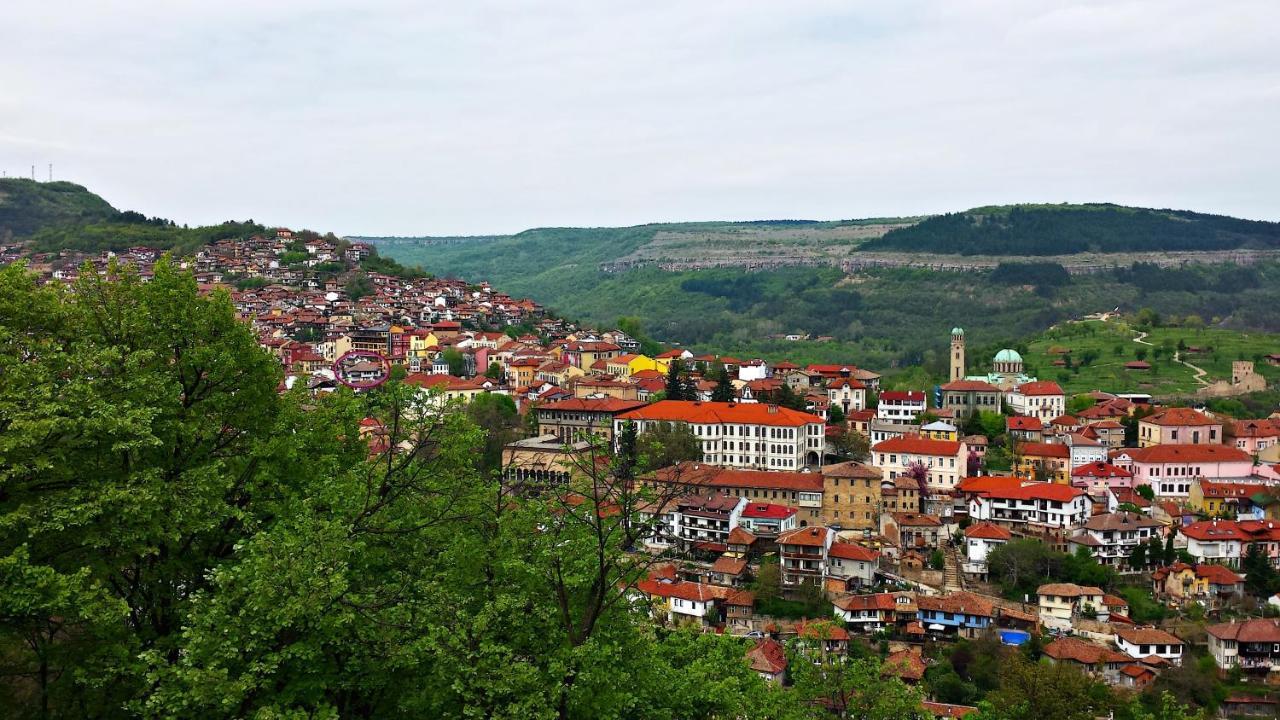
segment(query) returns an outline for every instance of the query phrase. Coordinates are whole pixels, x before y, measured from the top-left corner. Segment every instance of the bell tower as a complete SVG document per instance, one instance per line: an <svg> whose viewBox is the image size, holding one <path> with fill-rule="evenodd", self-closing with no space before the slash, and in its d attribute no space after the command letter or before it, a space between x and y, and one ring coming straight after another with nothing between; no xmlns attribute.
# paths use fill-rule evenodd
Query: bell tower
<svg viewBox="0 0 1280 720"><path fill-rule="evenodd" d="M962 328L956 327L951 330L950 357L950 368L949 383L964 379L965 369L965 345L964 332Z"/></svg>

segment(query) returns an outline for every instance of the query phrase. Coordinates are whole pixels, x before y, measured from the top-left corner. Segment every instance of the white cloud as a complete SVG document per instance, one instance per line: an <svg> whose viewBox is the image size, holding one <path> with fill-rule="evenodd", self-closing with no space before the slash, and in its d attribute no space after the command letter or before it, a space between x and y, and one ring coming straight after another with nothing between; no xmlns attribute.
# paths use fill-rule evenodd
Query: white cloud
<svg viewBox="0 0 1280 720"><path fill-rule="evenodd" d="M238 217L352 233L449 233L515 231L529 226L623 224L673 219L793 217L830 218L941 211L1009 201L1109 201L1187 208L1274 219L1280 180L1280 61L1270 30L1280 24L1280 3L1163 1L1070 3L997 0L874 3L816 2L335 2L105 3L63 1L56 12L29 2L5 10L0 30L0 166L14 174L53 161L57 175L85 183L118 205L194 223Z"/></svg>

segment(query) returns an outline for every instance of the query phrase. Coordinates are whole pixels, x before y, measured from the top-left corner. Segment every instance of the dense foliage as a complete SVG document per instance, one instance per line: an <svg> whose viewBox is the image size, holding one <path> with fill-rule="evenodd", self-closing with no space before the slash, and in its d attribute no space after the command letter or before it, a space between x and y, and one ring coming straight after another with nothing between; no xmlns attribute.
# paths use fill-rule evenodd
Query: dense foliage
<svg viewBox="0 0 1280 720"><path fill-rule="evenodd" d="M37 182L29 179L3 178L0 182L0 242L8 235L25 236L44 226L93 223L115 218L119 215L118 211L100 197L81 186L67 182Z"/></svg>
<svg viewBox="0 0 1280 720"><path fill-rule="evenodd" d="M1055 255L1093 252L1220 250L1248 247L1280 248L1280 223L1256 221L1184 211L1132 208L1106 204L997 207L935 216L909 227L898 228L862 245L867 250L995 255Z"/></svg>

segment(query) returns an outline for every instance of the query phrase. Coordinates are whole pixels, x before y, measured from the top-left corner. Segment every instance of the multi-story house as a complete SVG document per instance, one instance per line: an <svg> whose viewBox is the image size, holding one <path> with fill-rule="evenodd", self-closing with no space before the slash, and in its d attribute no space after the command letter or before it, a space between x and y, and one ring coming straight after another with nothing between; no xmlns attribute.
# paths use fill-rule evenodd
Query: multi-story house
<svg viewBox="0 0 1280 720"><path fill-rule="evenodd" d="M621 348L613 343L601 341L574 341L565 344L562 349L562 361L588 372L597 362L602 360L606 361L622 353Z"/></svg>
<svg viewBox="0 0 1280 720"><path fill-rule="evenodd" d="M1013 470L1015 474L1025 478L1048 482L1063 483L1068 482L1071 468L1071 451L1069 447L1059 443L1024 442L1016 445Z"/></svg>
<svg viewBox="0 0 1280 720"><path fill-rule="evenodd" d="M650 578L641 580L634 585L637 596L650 600L653 614L671 623L687 623L699 625L730 625L744 628L750 626L754 596L751 592L739 589L687 581L674 578Z"/></svg>
<svg viewBox="0 0 1280 720"><path fill-rule="evenodd" d="M824 466L822 470L823 490L822 524L843 530L852 529L875 529L882 501L881 486L883 474L878 468L851 461Z"/></svg>
<svg viewBox="0 0 1280 720"><path fill-rule="evenodd" d="M1213 517L1229 516L1238 519L1276 519L1275 515L1280 509L1276 500L1280 493L1280 485L1269 483L1216 481L1200 478L1193 478L1186 506Z"/></svg>
<svg viewBox="0 0 1280 720"><path fill-rule="evenodd" d="M1206 628L1208 649L1218 667L1224 670L1239 668L1247 673L1266 675L1280 670L1280 620L1259 618L1212 625Z"/></svg>
<svg viewBox="0 0 1280 720"><path fill-rule="evenodd" d="M1128 489L1133 487L1133 475L1131 471L1108 462L1098 461L1085 464L1074 468L1071 472L1071 484L1084 490L1092 495L1101 495L1110 490Z"/></svg>
<svg viewBox="0 0 1280 720"><path fill-rule="evenodd" d="M622 414L615 418L615 437L623 422L635 421L639 433L658 423L684 423L702 443L702 458L705 462L724 466L764 470L787 471L821 467L825 444L825 424L821 417L775 405L664 400Z"/></svg>
<svg viewBox="0 0 1280 720"><path fill-rule="evenodd" d="M922 468L929 491L948 494L966 474L967 450L964 441L946 441L929 439L917 436L905 436L884 441L873 445L872 456L875 460L875 465L881 468L884 480L893 480L901 476L911 476L917 467Z"/></svg>
<svg viewBox="0 0 1280 720"><path fill-rule="evenodd" d="M967 419L976 412L984 412L999 413L1001 406L1001 389L985 381L962 379L942 385L942 408L955 412L958 417Z"/></svg>
<svg viewBox="0 0 1280 720"><path fill-rule="evenodd" d="M1235 422L1233 426L1233 432L1235 440L1235 447L1256 457L1264 450L1280 443L1280 418L1268 418L1259 420L1244 420Z"/></svg>
<svg viewBox="0 0 1280 720"><path fill-rule="evenodd" d="M636 400L623 400L612 398L568 398L536 406L535 410L540 435L555 435L563 440L576 440L594 437L610 442L614 440L615 417L646 405Z"/></svg>
<svg viewBox="0 0 1280 720"><path fill-rule="evenodd" d="M965 574L975 579L985 580L987 573L987 557L992 550L1009 542L1012 538L1012 534L1007 528L988 522L978 522L968 526L964 531L965 554L962 569Z"/></svg>
<svg viewBox="0 0 1280 720"><path fill-rule="evenodd" d="M705 494L685 496L675 501L674 507L676 535L683 550L702 549L712 552L724 552L727 548L727 540L732 529L741 523L741 516L748 503L743 498L713 492Z"/></svg>
<svg viewBox="0 0 1280 720"><path fill-rule="evenodd" d="M927 408L926 394L922 391L892 391L886 390L879 395L876 412L877 419L894 423L905 424L913 423L919 415L923 414Z"/></svg>
<svg viewBox="0 0 1280 720"><path fill-rule="evenodd" d="M1215 520L1197 522L1178 528L1174 545L1184 545L1187 551L1199 562L1219 564L1237 568L1243 555L1243 549L1248 543L1248 537L1236 522Z"/></svg>
<svg viewBox="0 0 1280 720"><path fill-rule="evenodd" d="M1065 393L1057 383L1050 381L1033 381L1023 383L1012 388L1006 395L1005 401L1014 414L1037 418L1045 422L1065 414Z"/></svg>
<svg viewBox="0 0 1280 720"><path fill-rule="evenodd" d="M852 378L839 378L828 383L825 389L829 403L833 406L838 405L846 416L851 412L863 410L866 405L866 393L865 386L857 380Z"/></svg>
<svg viewBox="0 0 1280 720"><path fill-rule="evenodd" d="M1123 626L1114 626L1115 630L1115 642L1119 650L1135 659L1143 659L1154 655L1177 665L1181 663L1185 644L1181 639L1172 634L1160 629Z"/></svg>
<svg viewBox="0 0 1280 720"><path fill-rule="evenodd" d="M683 463L676 467L665 468L655 473L650 480L656 484L674 484L687 487L691 493L712 490L745 498L749 502L767 502L795 509L798 526L822 525L825 509L824 477L818 472L775 472L734 469L699 463Z"/></svg>
<svg viewBox="0 0 1280 720"><path fill-rule="evenodd" d="M742 509L739 524L759 538L767 540L775 538L781 533L796 529L797 525L796 512L794 508L776 504L755 502L748 504Z"/></svg>
<svg viewBox="0 0 1280 720"><path fill-rule="evenodd" d="M1082 527L1091 515L1092 505L1087 494L1079 488L1053 483L1027 482L1015 487L1005 485L992 487L975 494L969 501L969 517L976 521L989 521L1020 532L1067 531Z"/></svg>
<svg viewBox="0 0 1280 720"><path fill-rule="evenodd" d="M1135 485L1151 485L1157 496L1168 498L1188 498L1194 478L1206 478L1211 480L1251 478L1254 472L1253 458L1247 453L1234 447L1210 444L1179 444L1175 445L1155 445L1134 449L1123 449L1114 454L1112 462L1133 472Z"/></svg>
<svg viewBox="0 0 1280 720"><path fill-rule="evenodd" d="M895 626L897 605L895 595L891 593L877 593L866 595L851 595L840 597L833 601L834 613L837 618L845 623L847 629L871 632Z"/></svg>
<svg viewBox="0 0 1280 720"><path fill-rule="evenodd" d="M879 552L855 543L834 540L827 551L827 589L839 592L850 591L874 584L876 571L878 567Z"/></svg>
<svg viewBox="0 0 1280 720"><path fill-rule="evenodd" d="M1017 442L1041 442L1044 436L1044 423L1040 418L1021 416L1008 416L1006 420L1006 433Z"/></svg>
<svg viewBox="0 0 1280 720"><path fill-rule="evenodd" d="M1062 621L1068 622L1078 617L1096 617L1100 615L1105 620L1109 612L1103 600L1105 594L1102 589L1091 586L1082 586L1072 583L1049 583L1036 588L1040 618L1045 622Z"/></svg>
<svg viewBox="0 0 1280 720"><path fill-rule="evenodd" d="M960 591L941 596L918 596L916 600L918 618L927 632L943 634L957 634L966 637L976 637L994 624L996 613L994 605L990 600L970 592Z"/></svg>
<svg viewBox="0 0 1280 720"><path fill-rule="evenodd" d="M881 519L881 527L886 536L897 540L902 550L917 549L927 552L940 546L942 541L948 536L950 526L944 525L943 519L938 516L913 512L890 512L883 515Z"/></svg>
<svg viewBox="0 0 1280 720"><path fill-rule="evenodd" d="M1181 407L1172 407L1160 410L1138 421L1138 436L1139 446L1144 448L1156 445L1217 444L1222 441L1223 424L1193 409Z"/></svg>
<svg viewBox="0 0 1280 720"><path fill-rule="evenodd" d="M779 552L782 586L786 588L794 588L807 584L822 586L823 580L827 573L827 552L836 534L825 527L807 527L794 530L781 534L777 540Z"/></svg>
<svg viewBox="0 0 1280 720"><path fill-rule="evenodd" d="M1149 542L1152 537L1159 537L1163 524L1148 516L1138 513L1121 511L1098 514L1090 516L1079 532L1071 538L1071 545L1087 548L1100 564L1125 568L1129 557L1135 547Z"/></svg>
<svg viewBox="0 0 1280 720"><path fill-rule="evenodd" d="M1222 600L1243 596L1243 578L1225 566L1214 564L1200 564L1194 565L1178 562L1169 566L1156 569L1152 574L1153 595L1159 600L1177 603L1196 601L1211 609L1218 607Z"/></svg>

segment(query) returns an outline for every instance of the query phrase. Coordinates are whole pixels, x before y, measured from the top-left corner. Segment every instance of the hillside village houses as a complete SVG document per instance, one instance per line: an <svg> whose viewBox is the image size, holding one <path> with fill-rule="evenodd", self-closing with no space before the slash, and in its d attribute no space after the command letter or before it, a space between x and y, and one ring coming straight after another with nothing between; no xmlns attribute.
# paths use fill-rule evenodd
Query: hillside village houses
<svg viewBox="0 0 1280 720"><path fill-rule="evenodd" d="M1164 630L1133 625L1101 589L1047 582L1031 607L954 585L990 579L990 554L1015 539L1034 538L1064 552L1084 548L1101 563L1124 571L1137 543L1169 537L1196 562L1152 573L1152 597L1170 604L1233 597L1244 555L1255 545L1280 568L1280 469L1260 459L1280 438L1275 422L1230 419L1187 408L1161 408L1137 421L1136 447L1124 446L1124 431L1141 400L1096 392L1094 405L1069 415L1062 386L1027 375L1021 354L1009 348L996 353L986 374L967 374L962 329L951 332L949 374L933 395L928 388L880 390L880 375L851 364L799 364L698 354L683 347L664 351L614 330L602 332L549 316L535 301L510 297L484 283L364 271L377 247L282 233L272 237L214 243L189 262L203 291L231 285L231 303L285 372L281 390L300 385L315 394L336 389L333 364L349 351L377 352L412 386L459 405L490 393L508 396L528 424L504 450L508 484L545 492L571 492L580 468L568 459L586 446L617 453L624 428L643 434L663 424L693 436L696 457L635 478L637 486L671 489L670 503L636 508L637 517L652 522L651 534L633 551L672 561L635 585L633 594L663 620L740 633L761 627L751 586L764 560L779 563L779 591L792 597L816 588L829 602L830 615L847 633L890 628L907 638L973 636L993 627L1043 627L1045 617L1068 626L1091 623L1091 636L1139 664L1153 656L1177 663L1186 643ZM1003 437L967 439L966 421L976 412L1004 413L1008 435L1022 450L1009 470L996 470L969 456L973 448L1008 448ZM1254 665L1270 662L1259 642L1245 650L1237 630L1213 626L1210 643L1221 666L1246 655ZM853 427L871 437L868 455L855 462L834 452L836 439ZM787 657L767 638L753 650L760 672L781 678ZM665 398L667 373L676 358L688 369L687 385L696 399ZM348 297L346 279L316 269L327 262L368 280L368 291ZM729 370L733 399L712 402L714 365ZM960 578L924 568L937 550ZM396 452L378 444L385 433L362 427L373 452ZM783 384L800 400L791 408L773 402ZM1156 500L1118 509L1145 486ZM156 255L138 250L124 255L144 268ZM297 245L306 260L283 267L280 260ZM848 418L843 426L829 423L835 406ZM1260 624L1243 635L1272 637Z"/></svg>

